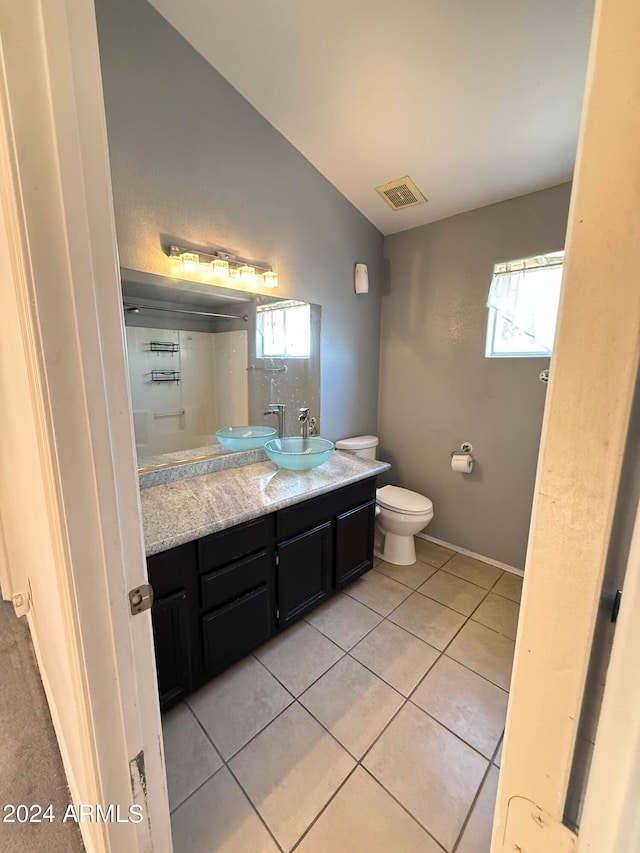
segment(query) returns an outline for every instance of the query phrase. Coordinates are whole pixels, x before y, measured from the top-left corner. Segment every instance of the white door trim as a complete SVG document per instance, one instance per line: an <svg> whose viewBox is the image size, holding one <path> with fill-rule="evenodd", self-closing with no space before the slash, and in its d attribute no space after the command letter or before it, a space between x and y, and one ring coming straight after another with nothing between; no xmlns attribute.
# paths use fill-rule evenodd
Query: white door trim
<svg viewBox="0 0 640 853"><path fill-rule="evenodd" d="M559 320L547 397L502 762L491 853L520 849L532 853L571 849L577 840L562 824L572 760L615 505L639 355L640 299L637 274L640 267L640 67L637 46L640 41L640 5L626 0L598 0L596 7L584 108L570 211Z"/></svg>
<svg viewBox="0 0 640 853"><path fill-rule="evenodd" d="M639 504L624 582L624 587L600 715L579 835L578 850L582 853L626 853L640 850L640 811L638 807L638 793L640 789L640 674L638 668L638 652L640 644L640 513Z"/></svg>
<svg viewBox="0 0 640 853"><path fill-rule="evenodd" d="M133 801L145 805L145 818L140 824L82 823L81 828L88 851L171 851L171 839L150 616L130 616L127 591L147 580L125 362L122 310L95 19L92 0L0 0L0 42L5 79L3 121L0 131L2 230L4 327L13 351L0 365L3 413L20 412L22 420L10 417L0 459L0 496L4 497L1 521L4 541L3 581L13 588L30 585L33 599L29 622L74 802L121 805L124 815Z"/></svg>

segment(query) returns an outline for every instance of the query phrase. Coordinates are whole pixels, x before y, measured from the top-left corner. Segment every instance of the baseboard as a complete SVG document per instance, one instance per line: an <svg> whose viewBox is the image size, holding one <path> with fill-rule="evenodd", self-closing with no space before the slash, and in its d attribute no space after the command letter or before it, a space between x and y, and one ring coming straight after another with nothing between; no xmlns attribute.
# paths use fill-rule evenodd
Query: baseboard
<svg viewBox="0 0 640 853"><path fill-rule="evenodd" d="M524 571L483 555L477 553L453 544L423 533L417 533L416 536L420 538L431 542L479 560L516 575L522 577L524 576Z"/></svg>

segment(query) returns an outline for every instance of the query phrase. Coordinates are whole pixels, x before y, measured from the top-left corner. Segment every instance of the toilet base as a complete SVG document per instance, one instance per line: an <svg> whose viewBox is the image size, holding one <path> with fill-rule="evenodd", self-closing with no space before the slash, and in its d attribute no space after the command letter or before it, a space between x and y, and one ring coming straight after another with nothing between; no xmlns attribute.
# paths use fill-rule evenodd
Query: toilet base
<svg viewBox="0 0 640 853"><path fill-rule="evenodd" d="M384 547L382 553L382 559L386 562L396 565L411 565L416 562L415 540L413 535L400 535L386 532L384 538Z"/></svg>

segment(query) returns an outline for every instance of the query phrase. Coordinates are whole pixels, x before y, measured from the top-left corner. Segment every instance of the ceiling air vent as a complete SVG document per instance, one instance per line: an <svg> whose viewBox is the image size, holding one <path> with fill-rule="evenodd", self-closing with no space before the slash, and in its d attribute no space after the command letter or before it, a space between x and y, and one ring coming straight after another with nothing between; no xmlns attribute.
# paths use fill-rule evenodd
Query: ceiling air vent
<svg viewBox="0 0 640 853"><path fill-rule="evenodd" d="M397 210L424 203L426 199L409 176L405 176L383 185L376 187L376 190L384 200L392 209Z"/></svg>

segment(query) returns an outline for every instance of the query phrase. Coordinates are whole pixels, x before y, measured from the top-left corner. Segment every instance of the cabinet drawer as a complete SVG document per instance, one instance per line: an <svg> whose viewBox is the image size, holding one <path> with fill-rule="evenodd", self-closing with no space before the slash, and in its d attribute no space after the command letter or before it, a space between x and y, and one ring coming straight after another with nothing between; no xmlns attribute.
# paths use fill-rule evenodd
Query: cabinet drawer
<svg viewBox="0 0 640 853"><path fill-rule="evenodd" d="M198 547L199 569L201 573L226 565L247 555L265 549L270 537L270 532L273 523L272 516L265 516L260 518L211 535L198 541Z"/></svg>
<svg viewBox="0 0 640 853"><path fill-rule="evenodd" d="M327 520L357 506L375 498L375 478L370 478L348 486L308 500L277 512L277 537L279 541L291 538L310 529Z"/></svg>
<svg viewBox="0 0 640 853"><path fill-rule="evenodd" d="M264 585L241 598L202 617L202 627L205 671L208 677L214 675L268 639L271 633L270 597L268 587Z"/></svg>
<svg viewBox="0 0 640 853"><path fill-rule="evenodd" d="M154 598L158 599L178 591L183 588L188 588L195 576L196 552L196 542L191 542L152 556L147 559L148 578L154 592Z"/></svg>
<svg viewBox="0 0 640 853"><path fill-rule="evenodd" d="M224 568L213 571L201 577L201 591L202 609L207 610L221 606L240 597L260 586L268 584L273 571L273 559L265 550L257 554L232 563Z"/></svg>

